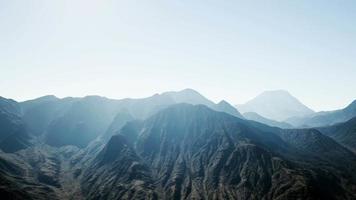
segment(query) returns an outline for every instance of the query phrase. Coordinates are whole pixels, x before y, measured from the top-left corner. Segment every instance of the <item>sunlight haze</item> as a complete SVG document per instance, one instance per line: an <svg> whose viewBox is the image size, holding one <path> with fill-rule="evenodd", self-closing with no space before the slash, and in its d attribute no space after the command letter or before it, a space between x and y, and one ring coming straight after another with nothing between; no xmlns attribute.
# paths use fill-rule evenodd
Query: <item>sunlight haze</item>
<svg viewBox="0 0 356 200"><path fill-rule="evenodd" d="M60 97L73 96L100 95L110 98L144 97L163 92L193 88L208 98L216 102L224 99L234 105L244 103L266 90L285 89L306 105L317 111L343 108L356 98L356 1L306 1L224 1L224 5L218 1L71 1L67 0L47 1L0 1L0 95L20 101L50 94Z"/></svg>

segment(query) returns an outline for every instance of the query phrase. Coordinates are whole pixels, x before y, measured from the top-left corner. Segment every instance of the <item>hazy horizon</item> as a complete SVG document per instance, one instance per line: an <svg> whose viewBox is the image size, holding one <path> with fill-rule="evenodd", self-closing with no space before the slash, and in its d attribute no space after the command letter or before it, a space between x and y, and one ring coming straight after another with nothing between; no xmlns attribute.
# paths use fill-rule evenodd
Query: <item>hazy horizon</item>
<svg viewBox="0 0 356 200"><path fill-rule="evenodd" d="M243 2L227 1L223 4L211 1L149 2L101 1L0 1L0 96L21 101L51 94L60 97L75 96L98 95L116 99L127 98L140 98L167 91L177 91L187 88L191 88L217 103L223 99L234 105L244 103L266 90L286 90L314 111L341 109L356 99L356 5L355 1L330 2L318 1L265 1Z"/></svg>
<svg viewBox="0 0 356 200"><path fill-rule="evenodd" d="M108 96L101 95L95 94L91 94L80 96L58 96L53 94L49 94L38 96L33 98L18 100L19 99L9 98L20 102L22 102L46 96L54 96L61 99L66 98L83 98L89 96L98 96L110 99L119 100L128 98L129 99L138 99L147 98L153 96L157 94L162 94L166 92L179 92L188 89L190 89L198 92L205 97L210 100L217 104L218 103L223 100L228 101L225 99L221 99L215 100L208 97L197 90L193 88L182 88L184 89L175 90L171 90L154 93L150 95L146 96L141 96L131 97L129 96L125 97L115 98ZM247 101L236 104L231 103L233 102L227 102L229 103L235 107L239 105L241 105L253 99L264 92L277 91L285 91L289 93L289 91L281 89L277 89L275 90L267 90L263 91L250 99L247 100ZM301 104L302 103L311 109L317 112L322 111L331 111L335 110L342 109L347 106L352 102L347 103L344 107L337 108L332 110L315 110L311 107L310 107L303 102L301 100ZM294 97L295 97L294 94L289 94ZM3 96L3 97L7 98L4 96ZM296 97L299 100L298 97Z"/></svg>

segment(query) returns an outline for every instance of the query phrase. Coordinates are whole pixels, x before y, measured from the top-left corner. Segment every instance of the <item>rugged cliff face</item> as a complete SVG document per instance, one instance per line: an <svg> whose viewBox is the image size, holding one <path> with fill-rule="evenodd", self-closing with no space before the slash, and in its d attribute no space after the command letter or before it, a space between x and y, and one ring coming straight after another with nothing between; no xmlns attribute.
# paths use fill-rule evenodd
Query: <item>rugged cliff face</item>
<svg viewBox="0 0 356 200"><path fill-rule="evenodd" d="M91 167L86 170L82 179L84 191L89 191L89 199L105 198L109 195L123 199L147 195L151 200L156 198L163 199L332 199L353 198L355 194L346 192L347 188L334 182L339 180L338 178L325 176L325 172L320 172L306 165L289 160L286 151L298 149L275 134L261 131L250 126L244 121L223 113L215 112L204 106L178 105L167 109L139 124L135 131L131 128L122 129L119 135L112 137L110 141L91 163ZM116 184L116 190L104 191L99 188L111 188ZM331 192L331 188L337 190L340 194ZM310 160L315 161L314 157L310 156ZM317 183L323 181L322 185ZM306 163L311 162L306 159Z"/></svg>

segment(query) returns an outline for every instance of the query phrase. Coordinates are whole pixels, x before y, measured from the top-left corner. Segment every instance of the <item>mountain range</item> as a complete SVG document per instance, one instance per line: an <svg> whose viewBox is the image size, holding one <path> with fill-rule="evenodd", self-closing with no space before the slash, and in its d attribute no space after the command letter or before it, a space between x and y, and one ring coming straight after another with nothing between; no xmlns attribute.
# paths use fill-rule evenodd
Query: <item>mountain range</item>
<svg viewBox="0 0 356 200"><path fill-rule="evenodd" d="M352 107L340 111L328 112L335 120L331 123L320 123L316 126L297 128L298 124L287 123L262 115L261 111L241 113L224 100L216 104L192 89L186 89L178 92L167 92L140 99L125 99L117 100L96 96L89 96L82 98L58 98L54 96L45 96L30 101L20 102L4 98L0 98L0 196L6 199L176 199L325 199L356 199L356 125ZM290 116L306 119L319 114L288 100L283 106L289 105L294 116L278 109L283 115L275 115L285 120ZM277 96L290 96L278 90Z"/></svg>

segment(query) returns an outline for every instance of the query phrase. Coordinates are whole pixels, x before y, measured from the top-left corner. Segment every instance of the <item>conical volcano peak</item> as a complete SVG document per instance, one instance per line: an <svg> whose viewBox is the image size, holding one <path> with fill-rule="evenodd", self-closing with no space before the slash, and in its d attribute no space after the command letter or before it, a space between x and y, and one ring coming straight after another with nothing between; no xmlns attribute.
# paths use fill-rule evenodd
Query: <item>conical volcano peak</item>
<svg viewBox="0 0 356 200"><path fill-rule="evenodd" d="M253 112L257 113L263 117L279 121L283 121L287 119L292 117L296 117L308 115L315 112L309 108L302 103L295 97L291 95L288 91L284 90L272 90L270 91L266 91L260 94L251 100L241 105L237 106L239 111L243 113L248 112Z"/></svg>

